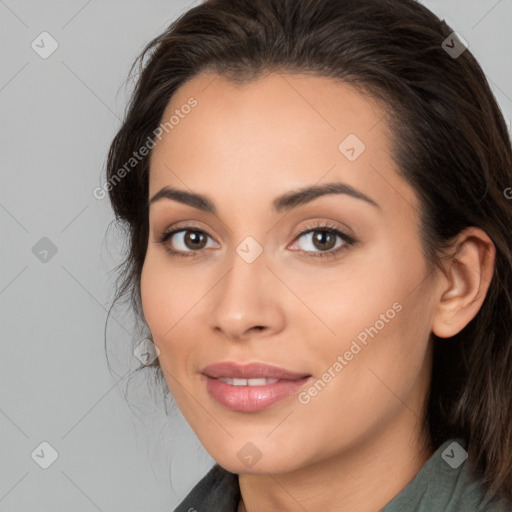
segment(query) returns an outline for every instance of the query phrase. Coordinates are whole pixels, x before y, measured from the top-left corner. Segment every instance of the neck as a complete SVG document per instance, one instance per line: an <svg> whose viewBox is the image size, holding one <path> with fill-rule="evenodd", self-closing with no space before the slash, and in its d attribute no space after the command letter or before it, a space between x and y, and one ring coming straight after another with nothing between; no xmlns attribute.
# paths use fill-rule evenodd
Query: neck
<svg viewBox="0 0 512 512"><path fill-rule="evenodd" d="M405 488L432 455L433 451L429 449L419 430L420 426L417 417L415 435L406 435L394 422L387 431L381 432L379 436L368 438L350 446L329 458L287 473L273 474L239 474L239 482L242 498L237 512L265 512L307 510L323 510L359 512L373 512L382 508ZM411 411L404 408L404 416L411 422Z"/></svg>

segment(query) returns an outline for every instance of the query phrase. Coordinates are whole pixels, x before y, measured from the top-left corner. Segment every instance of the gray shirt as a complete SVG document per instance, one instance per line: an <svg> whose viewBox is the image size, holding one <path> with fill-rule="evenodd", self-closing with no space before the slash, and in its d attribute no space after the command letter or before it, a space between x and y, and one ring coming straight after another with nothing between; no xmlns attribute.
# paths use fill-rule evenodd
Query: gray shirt
<svg viewBox="0 0 512 512"><path fill-rule="evenodd" d="M442 444L424 465L411 482L379 512L512 512L512 504L507 504L497 498L485 498L481 484L470 471L465 442L461 439L451 439ZM205 476L199 481L174 512L237 512L239 502L241 497L237 474L230 473L216 463Z"/></svg>

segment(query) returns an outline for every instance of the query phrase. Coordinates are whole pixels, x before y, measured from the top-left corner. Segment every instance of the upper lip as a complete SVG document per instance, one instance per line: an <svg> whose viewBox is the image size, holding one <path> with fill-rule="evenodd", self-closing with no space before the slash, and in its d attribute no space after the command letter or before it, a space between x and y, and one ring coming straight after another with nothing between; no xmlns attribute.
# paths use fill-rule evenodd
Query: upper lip
<svg viewBox="0 0 512 512"><path fill-rule="evenodd" d="M231 362L221 362L205 366L200 372L209 377L216 378L222 377L247 379L256 378L269 378L287 380L299 380L305 377L309 377L311 374L294 372L273 365L261 363L256 363L242 364Z"/></svg>

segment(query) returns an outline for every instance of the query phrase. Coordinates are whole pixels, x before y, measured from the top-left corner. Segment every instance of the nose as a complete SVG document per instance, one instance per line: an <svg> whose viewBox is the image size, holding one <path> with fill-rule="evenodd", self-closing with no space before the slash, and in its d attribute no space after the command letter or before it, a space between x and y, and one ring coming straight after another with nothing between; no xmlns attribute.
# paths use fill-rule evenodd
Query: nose
<svg viewBox="0 0 512 512"><path fill-rule="evenodd" d="M210 311L209 320L211 327L217 334L221 333L229 339L240 340L251 338L255 336L265 337L279 332L284 328L285 320L283 304L284 296L283 285L270 269L264 251L255 261L248 263L235 251L232 260L232 266L212 291L210 299L213 303Z"/></svg>

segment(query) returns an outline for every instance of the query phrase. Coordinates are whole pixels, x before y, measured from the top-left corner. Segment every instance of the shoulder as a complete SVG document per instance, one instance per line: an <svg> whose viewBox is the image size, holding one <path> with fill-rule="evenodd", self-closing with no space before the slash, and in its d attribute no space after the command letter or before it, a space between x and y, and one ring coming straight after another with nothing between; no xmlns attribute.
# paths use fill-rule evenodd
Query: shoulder
<svg viewBox="0 0 512 512"><path fill-rule="evenodd" d="M446 512L511 512L512 508L499 499L486 496L481 481L471 472L466 449L467 445L463 439L458 438L445 441L425 464L413 480L389 503L380 512L421 512L435 510L442 510Z"/></svg>
<svg viewBox="0 0 512 512"><path fill-rule="evenodd" d="M216 463L208 472L193 488L190 492L173 512L195 512L205 510L212 512L223 511L236 512L240 498L240 491L238 483L238 475L229 472Z"/></svg>

